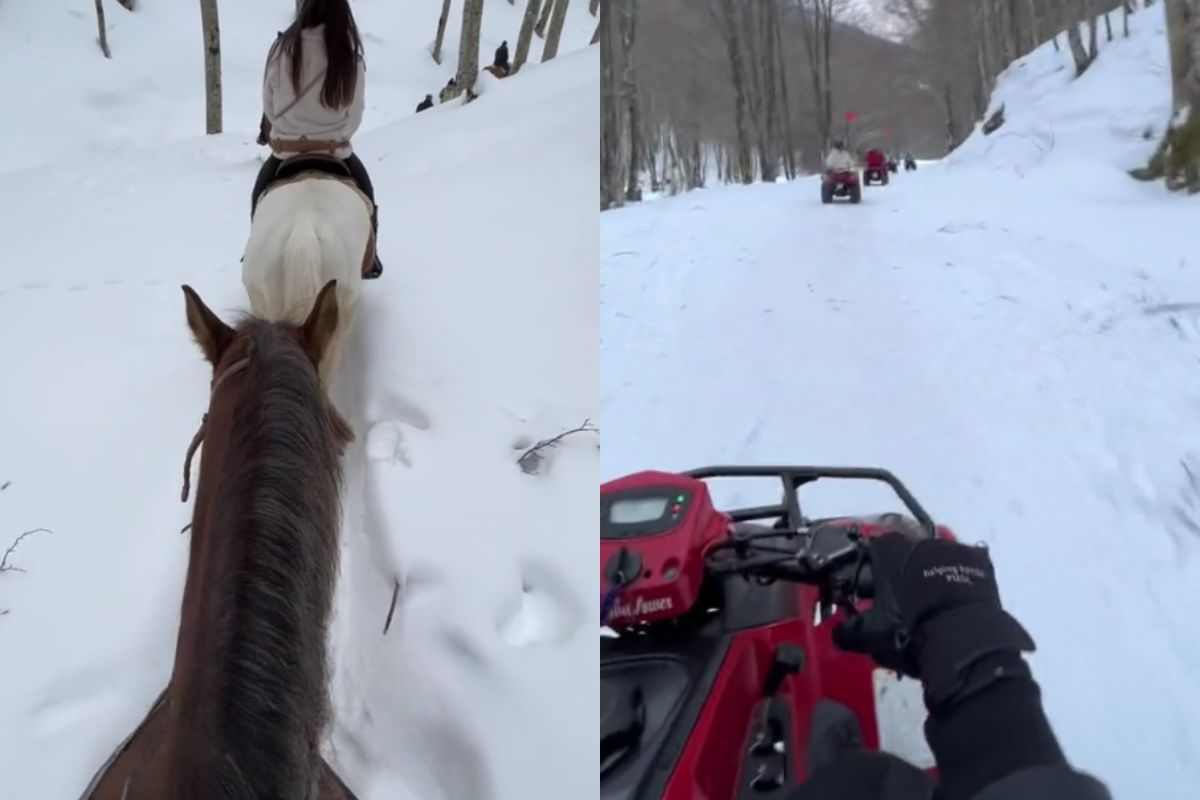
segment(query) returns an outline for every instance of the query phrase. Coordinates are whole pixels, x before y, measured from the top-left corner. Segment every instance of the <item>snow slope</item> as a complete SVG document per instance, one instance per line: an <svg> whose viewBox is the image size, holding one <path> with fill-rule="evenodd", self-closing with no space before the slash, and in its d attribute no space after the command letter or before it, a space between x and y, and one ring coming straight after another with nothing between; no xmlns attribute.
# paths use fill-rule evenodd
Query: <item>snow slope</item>
<svg viewBox="0 0 1200 800"><path fill-rule="evenodd" d="M387 79L381 64L421 65L441 3L360 2L355 3L373 61L369 109L357 144L381 197L383 280L368 283L336 400L360 436L347 458L346 521L332 641L335 717L330 759L361 799L586 797L596 792L596 538L598 447L594 434L573 436L551 454L540 475L525 475L515 463L521 448L595 416L598 391L595 192L598 169L598 51L586 46L591 16L574 4L571 43L555 61L487 85L481 100L410 116L422 84L435 90L445 78L433 67ZM235 83L257 81L258 57L292 2L275 0L265 12L224 4L227 57L244 40L246 57L227 60L227 118L247 127L220 137L195 136L203 115L180 72L155 78L171 96L139 92L136 81L112 90L113 104L80 110L97 70L137 68L104 64L88 46L54 44L58 67L76 80L47 77L45 116L4 125L0 190L0 364L0 543L37 526L54 531L27 537L11 559L28 572L0 574L0 638L5 680L0 682L0 769L5 797L72 799L144 713L171 671L187 548L189 506L178 503L183 455L207 403L209 371L187 332L179 284L188 283L221 315L246 308L238 260L248 232L248 193L257 167L255 91ZM126 17L113 37L118 59L140 46L166 64L196 19L168 20L164 3L144 0L145 17ZM0 5L5 64L40 65L42 35L62 20L63 8ZM489 2L484 43L514 38L520 9ZM402 587L390 632L381 634L397 576ZM79 146L56 153L65 129ZM255 34L234 31L236 20L259 24ZM390 93L403 107L383 107Z"/></svg>
<svg viewBox="0 0 1200 800"><path fill-rule="evenodd" d="M964 539L991 542L1007 606L1026 622L1040 645L1033 662L1053 722L1071 760L1108 780L1116 797L1191 798L1200 782L1200 642L1195 635L1200 559L1200 497L1188 474L1200 475L1200 278L1196 234L1200 203L1127 178L1123 169L1145 162L1156 142L1141 138L1145 127L1160 131L1170 111L1161 7L1134 15L1134 38L1109 45L1083 80L1070 81L1069 57L1045 46L1006 74L997 92L1010 122L990 138L977 134L947 161L866 191L863 206L821 206L815 177L788 184L708 189L602 215L602 474L606 479L644 468L677 469L728 462L879 465L895 470L937 519L954 527ZM879 495L820 488L814 514L878 512Z"/></svg>
<svg viewBox="0 0 1200 800"><path fill-rule="evenodd" d="M198 4L192 0L138 0L133 14L111 0L104 2L112 60L105 60L99 50L93 0L12 0L0 4L0 89L5 97L26 97L32 87L38 103L5 116L0 172L40 165L67 153L90 154L98 158L135 157L139 148L194 139L205 132L204 53ZM364 129L376 128L409 116L427 92L435 96L457 69L462 0L452 1L440 67L430 57L442 3L433 0L397 3L386 0L354 0L353 9L363 37L369 75ZM276 33L291 23L293 0L258 0L219 5L224 93L224 122L227 135L253 143L261 111L261 75L266 52ZM508 39L513 56L524 7L499 0L485 3L480 49L480 65L489 63L500 41ZM597 23L582 1L569 5L559 53L585 48ZM530 51L531 62L540 61L543 41L535 36Z"/></svg>

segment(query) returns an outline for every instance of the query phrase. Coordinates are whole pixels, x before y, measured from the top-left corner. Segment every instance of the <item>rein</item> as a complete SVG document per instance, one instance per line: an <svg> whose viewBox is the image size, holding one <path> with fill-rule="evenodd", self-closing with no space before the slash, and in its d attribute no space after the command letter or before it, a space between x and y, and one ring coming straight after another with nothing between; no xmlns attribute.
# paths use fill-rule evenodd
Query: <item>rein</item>
<svg viewBox="0 0 1200 800"><path fill-rule="evenodd" d="M187 502L190 488L190 475L192 458L202 442L205 434L208 414L204 413L200 425L187 450L183 472L183 486L181 496L181 502ZM214 396L221 387L229 378L247 368L250 362L250 356L247 355L233 364L221 374L213 379L210 391L210 407Z"/></svg>

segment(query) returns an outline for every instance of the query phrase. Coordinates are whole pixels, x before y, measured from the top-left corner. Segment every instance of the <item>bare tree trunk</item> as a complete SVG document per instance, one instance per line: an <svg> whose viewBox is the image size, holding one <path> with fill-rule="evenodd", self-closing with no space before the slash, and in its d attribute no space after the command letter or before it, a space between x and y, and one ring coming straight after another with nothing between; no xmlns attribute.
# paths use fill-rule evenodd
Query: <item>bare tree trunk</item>
<svg viewBox="0 0 1200 800"><path fill-rule="evenodd" d="M788 90L787 85L787 72L781 33L782 23L779 3L772 3L772 33L775 40L775 54L777 58L777 70L779 77L779 87L782 110L784 145L784 162L789 180L795 179L797 172L795 157L795 138L793 133Z"/></svg>
<svg viewBox="0 0 1200 800"><path fill-rule="evenodd" d="M640 128L641 122L638 98L638 91L632 55L636 36L637 10L637 0L623 0L621 27L622 31L623 50L626 55L623 76L623 94L627 105L630 142L629 164L625 200L629 202L641 202L640 176L643 156L642 138ZM554 22L551 26L551 36L554 36Z"/></svg>
<svg viewBox="0 0 1200 800"><path fill-rule="evenodd" d="M1173 106L1173 115L1166 139L1166 180L1168 188L1173 190L1186 189L1190 193L1200 192L1200 0L1166 0L1166 10L1170 51Z"/></svg>
<svg viewBox="0 0 1200 800"><path fill-rule="evenodd" d="M447 22L450 10L451 0L444 0L439 18L434 49L432 55L434 62L441 65L442 61L441 54Z"/></svg>
<svg viewBox="0 0 1200 800"><path fill-rule="evenodd" d="M819 146L823 152L828 149L832 136L833 116L831 53L835 0L802 0L800 4L802 36L805 43L813 86L814 100L817 108L816 123Z"/></svg>
<svg viewBox="0 0 1200 800"><path fill-rule="evenodd" d="M479 57L480 35L483 0L464 0L462 23L462 33L460 38L459 57L456 79L456 86L448 94L448 99L465 92L469 103L476 96L473 91L479 73Z"/></svg>
<svg viewBox="0 0 1200 800"><path fill-rule="evenodd" d="M741 0L743 45L745 49L744 62L747 67L747 90L751 118L754 124L755 146L760 167L759 172L763 180L767 180L767 163L770 159L768 137L765 115L762 68L765 62L760 47L760 28L756 12L757 0Z"/></svg>
<svg viewBox="0 0 1200 800"><path fill-rule="evenodd" d="M206 118L206 133L210 135L222 133L223 124L222 101L220 35L217 4L217 0L200 0L202 26L205 48Z"/></svg>
<svg viewBox="0 0 1200 800"><path fill-rule="evenodd" d="M511 69L511 74L515 74L526 61L528 56L533 30L541 5L542 0L528 0L518 38L516 50ZM597 31L593 38L593 43L598 40L600 29L600 23L598 22Z"/></svg>
<svg viewBox="0 0 1200 800"><path fill-rule="evenodd" d="M781 161L780 155L784 147L782 129L780 124L776 69L777 57L775 52L776 40L774 33L774 20L771 9L774 4L764 2L762 5L760 33L764 54L764 96L762 101L765 105L765 129L762 174L763 180L773 182L778 178Z"/></svg>
<svg viewBox="0 0 1200 800"><path fill-rule="evenodd" d="M547 0L535 25L534 31L539 37L544 39L546 34L546 26L549 21L553 7L555 4L555 0Z"/></svg>
<svg viewBox="0 0 1200 800"><path fill-rule="evenodd" d="M737 168L738 178L744 183L752 182L753 167L750 142L747 127L747 104L745 70L736 14L734 8L734 0L719 0L722 14L724 31L732 72L732 85L735 96L735 123L737 135Z"/></svg>
<svg viewBox="0 0 1200 800"><path fill-rule="evenodd" d="M95 0L95 9L96 9L100 49L106 59L111 59L111 52L107 40L105 16L103 7L102 0Z"/></svg>
<svg viewBox="0 0 1200 800"><path fill-rule="evenodd" d="M600 176L601 210L622 206L624 202L623 185L621 178L624 128L621 124L617 79L618 63L621 57L611 1L601 4L599 15L601 58L601 172Z"/></svg>
<svg viewBox="0 0 1200 800"><path fill-rule="evenodd" d="M1076 77L1081 76L1088 68L1091 64L1091 60L1087 51L1084 46L1079 29L1080 22L1075 22L1068 25L1067 30L1067 36L1076 70Z"/></svg>
<svg viewBox="0 0 1200 800"><path fill-rule="evenodd" d="M560 42L566 14L568 9L569 0L554 0L554 10L550 20L550 25L541 59L544 63L556 57Z"/></svg>

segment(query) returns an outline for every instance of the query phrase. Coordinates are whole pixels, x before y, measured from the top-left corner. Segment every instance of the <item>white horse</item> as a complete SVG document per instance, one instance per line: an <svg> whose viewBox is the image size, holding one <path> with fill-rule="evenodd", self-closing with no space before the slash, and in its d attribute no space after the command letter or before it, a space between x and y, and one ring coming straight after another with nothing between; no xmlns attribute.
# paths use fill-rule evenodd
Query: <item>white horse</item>
<svg viewBox="0 0 1200 800"><path fill-rule="evenodd" d="M336 372L346 335L353 325L361 284L364 261L369 258L368 248L373 246L370 201L350 180L317 172L306 172L276 184L260 197L243 260L243 281L255 315L268 320L302 323L324 284L337 279L338 327L321 367L321 382L328 386Z"/></svg>

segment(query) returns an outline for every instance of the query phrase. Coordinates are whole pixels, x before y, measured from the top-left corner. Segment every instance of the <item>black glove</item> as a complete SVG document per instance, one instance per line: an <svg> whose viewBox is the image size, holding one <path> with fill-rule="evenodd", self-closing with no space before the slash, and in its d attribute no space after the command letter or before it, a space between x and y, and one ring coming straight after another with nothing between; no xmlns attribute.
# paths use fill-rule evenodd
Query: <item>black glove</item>
<svg viewBox="0 0 1200 800"><path fill-rule="evenodd" d="M838 625L833 632L834 642L843 649L870 654L881 666L921 680L930 712L960 700L998 679L1030 674L1019 653L1036 649L1033 640L1021 625L1002 608L991 561L986 548L961 544L942 539L918 539L898 533L889 533L868 542L874 597L873 608ZM984 658L986 669L972 669Z"/></svg>

